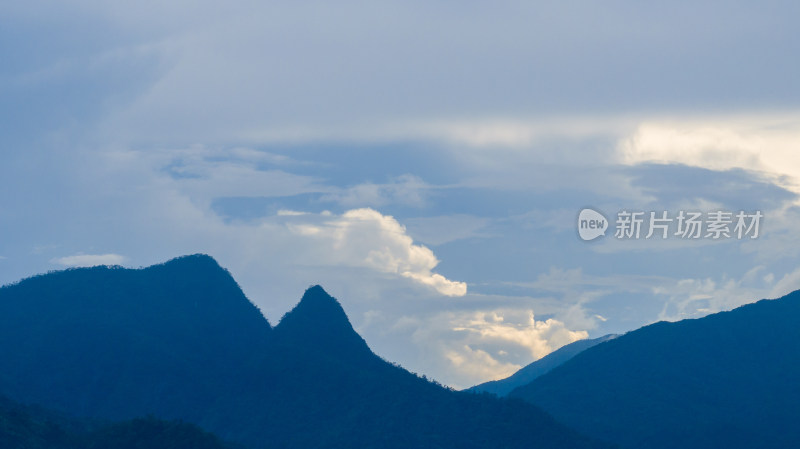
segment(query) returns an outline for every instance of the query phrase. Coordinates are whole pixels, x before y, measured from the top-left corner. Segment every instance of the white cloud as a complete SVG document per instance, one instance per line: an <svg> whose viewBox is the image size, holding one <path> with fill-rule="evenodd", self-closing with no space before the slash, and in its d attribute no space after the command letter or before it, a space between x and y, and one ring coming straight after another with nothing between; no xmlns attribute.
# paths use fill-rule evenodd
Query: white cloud
<svg viewBox="0 0 800 449"><path fill-rule="evenodd" d="M713 117L676 120L649 120L640 124L635 132L619 141L617 157L621 163L631 165L648 162L676 163L715 170L744 169L759 172L769 180L789 190L800 193L800 166L797 162L797 143L800 139L800 116L795 113L743 116Z"/></svg>
<svg viewBox="0 0 800 449"><path fill-rule="evenodd" d="M635 122L627 117L595 117L575 115L568 117L538 116L503 118L505 119L484 118L468 120L430 120L423 123L407 125L406 132L436 140L452 143L460 147L464 146L496 152L498 148L508 150L522 150L556 137L575 139L585 139L622 133L632 128ZM549 151L543 156L546 161L572 159L574 155ZM574 162L581 162L577 157Z"/></svg>
<svg viewBox="0 0 800 449"><path fill-rule="evenodd" d="M72 267L88 267L100 265L120 265L126 261L126 257L116 254L111 253L107 254L79 254L51 259L50 262L56 264Z"/></svg>
<svg viewBox="0 0 800 449"><path fill-rule="evenodd" d="M763 274L766 269L762 264L749 270L739 278L732 278L724 275L718 278L689 278L677 280L671 283L664 283L653 288L654 295L665 295L667 299L659 316L660 320L675 321L688 318L698 318L709 314L733 309L761 299L778 298L800 288L800 268L787 272L775 283L775 273L770 272Z"/></svg>
<svg viewBox="0 0 800 449"><path fill-rule="evenodd" d="M286 209L279 209L277 213L278 216L299 216L308 215L308 212L290 210Z"/></svg>
<svg viewBox="0 0 800 449"><path fill-rule="evenodd" d="M564 345L587 337L588 333L582 330L572 331L561 321L554 319L537 320L530 308L503 307L495 309L467 310L456 311L446 310L421 316L402 316L395 321L375 323L386 335L378 334L380 343L410 338L416 347L415 359L424 361L424 371L431 373L447 373L448 384L456 388L464 388L483 382L507 377L522 367L548 354Z"/></svg>
<svg viewBox="0 0 800 449"><path fill-rule="evenodd" d="M786 274L775 284L771 291L771 297L781 297L793 291L800 289L800 268L798 268L793 271ZM765 282L770 283L774 280L774 276L771 272L764 277Z"/></svg>
<svg viewBox="0 0 800 449"><path fill-rule="evenodd" d="M485 351L480 349L474 349L468 345L464 345L456 350L447 351L444 355L447 359L457 370L465 375L478 379L495 380L505 378L513 374L523 366L517 364L500 362ZM499 356L505 355L502 350L497 352Z"/></svg>
<svg viewBox="0 0 800 449"><path fill-rule="evenodd" d="M330 263L369 268L384 273L396 274L432 288L444 296L462 296L466 294L467 288L466 283L449 280L443 276L432 271L439 263L433 252L423 245L414 244L413 239L407 235L405 227L399 224L396 219L369 208L351 210L317 224L307 223L287 223L290 230L297 235L316 238L328 244L324 254L319 255Z"/></svg>
<svg viewBox="0 0 800 449"><path fill-rule="evenodd" d="M588 338L588 333L584 331L574 331L567 329L563 322L552 318L541 321L536 320L532 310L522 310L502 309L493 311L478 311L460 316L453 320L453 330L466 332L484 343L494 343L513 344L527 349L534 360L542 357L564 345L582 339Z"/></svg>

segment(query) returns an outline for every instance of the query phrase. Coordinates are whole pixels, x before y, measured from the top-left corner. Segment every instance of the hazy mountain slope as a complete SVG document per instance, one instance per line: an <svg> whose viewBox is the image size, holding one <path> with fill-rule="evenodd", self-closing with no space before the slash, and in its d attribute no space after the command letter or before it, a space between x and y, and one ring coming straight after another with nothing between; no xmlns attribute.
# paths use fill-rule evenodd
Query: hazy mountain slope
<svg viewBox="0 0 800 449"><path fill-rule="evenodd" d="M527 384L544 374L559 366L572 358L581 352L598 344L617 337L617 335L610 334L605 336L594 339L586 339L577 341L562 347L544 357L525 366L512 375L504 379L494 381L490 381L471 387L466 391L475 392L484 392L494 394L501 397L507 396L514 389Z"/></svg>
<svg viewBox="0 0 800 449"><path fill-rule="evenodd" d="M228 273L207 256L198 255L176 259L165 264L138 270L107 268L75 269L38 276L0 290L0 393L79 415L115 419L130 419L150 413L159 418L185 419L226 439L253 447L310 448L380 447L385 448L513 448L602 447L555 422L551 417L527 403L450 391L419 378L375 356L353 328L338 302L319 287L310 288L296 307L273 329L243 294Z"/></svg>
<svg viewBox="0 0 800 449"><path fill-rule="evenodd" d="M800 290L777 300L766 300L700 319L671 323L661 322L648 326L587 350L535 381L512 392L510 396L526 399L552 413L556 418L589 434L632 448L716 447L737 448L768 447L800 447L800 428L795 424L800 410Z"/></svg>

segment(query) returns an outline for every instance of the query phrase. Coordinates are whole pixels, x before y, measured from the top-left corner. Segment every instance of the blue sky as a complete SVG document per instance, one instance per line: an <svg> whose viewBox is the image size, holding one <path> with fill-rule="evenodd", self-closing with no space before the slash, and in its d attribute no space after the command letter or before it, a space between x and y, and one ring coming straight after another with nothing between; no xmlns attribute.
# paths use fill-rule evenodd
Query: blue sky
<svg viewBox="0 0 800 449"><path fill-rule="evenodd" d="M0 186L0 283L50 270L99 263L144 266L187 253L207 252L228 268L273 324L299 299L306 286L319 283L342 302L356 328L379 355L459 388L502 376L575 339L627 331L658 320L696 317L800 288L800 207L800 99L796 2L735 3L718 1L671 2L660 6L638 2L459 2L227 2L86 2L34 2L0 5ZM613 222L618 211L763 211L758 239L616 240L612 232L590 243L578 239L575 219L585 206L601 211Z"/></svg>

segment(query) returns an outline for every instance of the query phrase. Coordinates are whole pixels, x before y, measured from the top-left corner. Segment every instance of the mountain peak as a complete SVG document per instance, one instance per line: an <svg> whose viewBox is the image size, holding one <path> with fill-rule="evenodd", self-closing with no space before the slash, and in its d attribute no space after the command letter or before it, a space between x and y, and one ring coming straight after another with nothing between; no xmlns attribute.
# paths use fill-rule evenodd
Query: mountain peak
<svg viewBox="0 0 800 449"><path fill-rule="evenodd" d="M213 257L209 255L201 253L186 255L173 258L159 265L155 265L150 268L163 267L185 267L191 269L205 269L225 271Z"/></svg>
<svg viewBox="0 0 800 449"><path fill-rule="evenodd" d="M306 290L301 300L290 312L286 313L275 328L279 336L284 336L286 341L299 342L311 347L316 347L327 350L338 348L356 346L369 351L365 341L354 330L344 310L338 301L330 295L319 285L314 285Z"/></svg>
<svg viewBox="0 0 800 449"><path fill-rule="evenodd" d="M282 325L287 319L290 324L296 321L309 321L313 320L315 325L320 325L324 322L332 323L345 324L352 329L348 318L339 302L325 291L320 285L315 285L308 288L304 293L300 302L289 312L282 318L281 323Z"/></svg>
<svg viewBox="0 0 800 449"><path fill-rule="evenodd" d="M305 291L303 298L315 296L326 297L331 300L336 301L336 299L329 295L323 288L323 287L317 284L310 287Z"/></svg>
<svg viewBox="0 0 800 449"><path fill-rule="evenodd" d="M307 289L304 293L300 304L309 304L314 307L326 307L342 309L342 313L344 313L339 302L325 291L321 285L313 285Z"/></svg>

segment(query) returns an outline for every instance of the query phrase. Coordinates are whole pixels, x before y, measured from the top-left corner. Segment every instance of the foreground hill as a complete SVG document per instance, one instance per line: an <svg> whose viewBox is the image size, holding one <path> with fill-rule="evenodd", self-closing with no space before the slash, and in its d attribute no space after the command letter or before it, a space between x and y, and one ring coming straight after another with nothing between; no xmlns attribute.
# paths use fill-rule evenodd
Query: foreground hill
<svg viewBox="0 0 800 449"><path fill-rule="evenodd" d="M506 396L518 387L529 384L534 380L566 362L581 352L598 344L617 337L614 333L594 339L586 339L577 341L564 346L542 358L531 363L522 368L512 375L504 379L486 382L469 388L467 391L479 393L484 392L493 394L502 397Z"/></svg>
<svg viewBox="0 0 800 449"><path fill-rule="evenodd" d="M190 424L172 421L162 421L151 417L110 424L87 423L36 407L24 406L0 395L0 446L4 449L148 449L177 449L181 448L202 449L235 449L222 443L218 438Z"/></svg>
<svg viewBox="0 0 800 449"><path fill-rule="evenodd" d="M800 290L777 300L766 300L702 318L671 323L661 322L645 327L584 351L559 367L511 393L512 397L522 398L549 411L558 419L590 435L608 440L629 448L747 448L762 447L777 448L800 447L800 428L796 425L800 412Z"/></svg>
<svg viewBox="0 0 800 449"><path fill-rule="evenodd" d="M30 278L0 290L0 392L22 402L35 403L80 416L120 420L151 414L160 419L184 419L231 441L257 448L341 448L364 447L397 448L591 448L604 446L580 436L532 405L480 395L454 392L420 378L377 357L353 329L339 303L318 286L308 289L300 302L274 329L245 297L228 272L206 255L179 258L162 265L136 270L105 267L68 270Z"/></svg>

